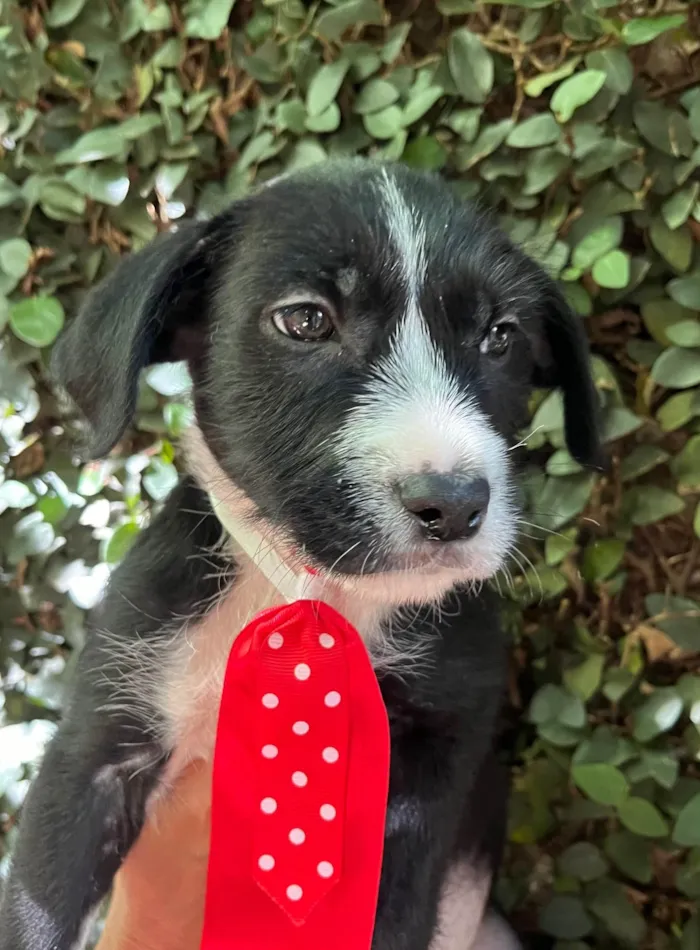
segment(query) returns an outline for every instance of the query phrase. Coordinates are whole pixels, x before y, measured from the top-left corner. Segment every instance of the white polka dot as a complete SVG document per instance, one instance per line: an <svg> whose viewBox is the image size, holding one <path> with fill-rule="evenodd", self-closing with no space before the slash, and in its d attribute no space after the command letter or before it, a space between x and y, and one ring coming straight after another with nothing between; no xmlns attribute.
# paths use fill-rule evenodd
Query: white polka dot
<svg viewBox="0 0 700 950"><path fill-rule="evenodd" d="M288 886L286 892L288 899L292 901L297 901L301 899L303 895L303 889L298 885L293 884Z"/></svg>
<svg viewBox="0 0 700 950"><path fill-rule="evenodd" d="M267 759L274 759L278 754L278 748L272 744L268 744L262 747L262 755Z"/></svg>
<svg viewBox="0 0 700 950"><path fill-rule="evenodd" d="M268 854L264 854L259 858L258 863L259 868L264 871L271 871L275 866L275 861L274 857Z"/></svg>
<svg viewBox="0 0 700 950"><path fill-rule="evenodd" d="M289 839L293 845L299 845L303 844L306 838L306 834L302 829L298 828L293 828L289 833Z"/></svg>
<svg viewBox="0 0 700 950"><path fill-rule="evenodd" d="M292 776L292 781L294 785L301 788L306 786L308 782L308 777L304 772L300 771L295 771Z"/></svg>
<svg viewBox="0 0 700 950"><path fill-rule="evenodd" d="M277 803L275 799L270 797L266 797L261 801L260 806L262 812L269 815L274 813L277 809Z"/></svg>
<svg viewBox="0 0 700 950"><path fill-rule="evenodd" d="M335 640L333 636L327 633L322 633L319 637L319 642L322 647L326 649L332 648L335 644Z"/></svg>
<svg viewBox="0 0 700 950"><path fill-rule="evenodd" d="M278 696L272 693L266 693L262 698L262 702L265 707L269 709L275 709L279 704L279 700Z"/></svg>
<svg viewBox="0 0 700 950"><path fill-rule="evenodd" d="M300 663L295 667L294 674L296 679L302 681L307 680L311 674L311 670L308 664Z"/></svg>
<svg viewBox="0 0 700 950"><path fill-rule="evenodd" d="M295 734L299 736L306 735L309 731L309 724L304 721L298 721L293 724L292 730Z"/></svg>
<svg viewBox="0 0 700 950"><path fill-rule="evenodd" d="M277 632L270 635L268 639L268 644L271 649L278 650L283 646L284 642L284 637L279 633Z"/></svg>
<svg viewBox="0 0 700 950"><path fill-rule="evenodd" d="M321 861L317 866L317 871L319 875L324 878L329 878L333 875L334 871L333 865L327 861Z"/></svg>
<svg viewBox="0 0 700 950"><path fill-rule="evenodd" d="M335 819L337 813L335 807L330 804L323 804L320 809L320 815L323 820L327 821L331 821Z"/></svg>
<svg viewBox="0 0 700 950"><path fill-rule="evenodd" d="M330 691L332 692L327 693L324 699L325 706L332 708L339 705L341 701L341 697L339 692L335 691Z"/></svg>
<svg viewBox="0 0 700 950"><path fill-rule="evenodd" d="M325 762L331 764L336 763L339 758L339 753L337 749L333 747L325 747L322 753L322 756Z"/></svg>

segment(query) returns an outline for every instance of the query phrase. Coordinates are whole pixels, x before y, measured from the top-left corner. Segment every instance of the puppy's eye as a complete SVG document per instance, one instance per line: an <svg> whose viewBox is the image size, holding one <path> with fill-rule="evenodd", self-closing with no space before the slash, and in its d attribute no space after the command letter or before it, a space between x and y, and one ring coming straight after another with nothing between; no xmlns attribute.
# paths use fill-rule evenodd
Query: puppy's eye
<svg viewBox="0 0 700 950"><path fill-rule="evenodd" d="M275 327L283 334L294 339L306 342L321 342L329 339L334 333L334 325L329 311L319 304L313 303L301 303L279 308L273 313L272 318Z"/></svg>
<svg viewBox="0 0 700 950"><path fill-rule="evenodd" d="M480 350L483 354L491 356L503 356L508 350L513 340L518 325L512 320L505 320L497 323L492 326L480 344Z"/></svg>

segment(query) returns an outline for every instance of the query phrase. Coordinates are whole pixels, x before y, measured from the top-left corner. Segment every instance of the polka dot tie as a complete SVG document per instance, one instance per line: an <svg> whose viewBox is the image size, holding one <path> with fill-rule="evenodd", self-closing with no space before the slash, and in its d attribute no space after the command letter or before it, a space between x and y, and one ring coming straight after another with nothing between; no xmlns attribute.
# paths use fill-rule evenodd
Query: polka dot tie
<svg viewBox="0 0 700 950"><path fill-rule="evenodd" d="M372 939L381 864L389 773L389 733L387 715L367 652L357 632L335 610L317 601L303 600L261 613L237 638L229 658L220 710L214 762L211 845L202 950L328 950L368 950Z"/></svg>

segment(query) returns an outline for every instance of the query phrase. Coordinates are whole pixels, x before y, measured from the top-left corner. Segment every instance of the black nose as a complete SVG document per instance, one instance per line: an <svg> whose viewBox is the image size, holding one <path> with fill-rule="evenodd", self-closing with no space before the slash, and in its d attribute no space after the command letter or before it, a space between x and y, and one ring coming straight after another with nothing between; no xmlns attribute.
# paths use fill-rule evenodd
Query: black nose
<svg viewBox="0 0 700 950"><path fill-rule="evenodd" d="M426 539L434 541L446 542L469 539L478 533L485 517L489 502L490 494L488 483L485 478L465 475L427 473L410 476L400 482L397 487L401 502L419 524Z"/></svg>

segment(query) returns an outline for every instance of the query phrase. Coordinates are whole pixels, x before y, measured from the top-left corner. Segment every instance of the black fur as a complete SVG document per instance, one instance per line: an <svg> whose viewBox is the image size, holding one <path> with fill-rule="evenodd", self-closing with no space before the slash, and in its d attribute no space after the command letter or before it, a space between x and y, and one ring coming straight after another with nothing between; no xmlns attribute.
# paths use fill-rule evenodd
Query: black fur
<svg viewBox="0 0 700 950"><path fill-rule="evenodd" d="M259 515L308 552L316 563L350 575L391 569L392 545L380 556L370 556L376 532L356 498L342 488L343 466L325 448L364 390L369 366L385 355L405 307L405 280L397 270L391 235L377 205L376 164L337 161L282 180L208 222L188 223L126 260L90 296L55 348L54 370L91 423L93 455L103 455L118 441L133 414L140 369L154 361L188 358L199 427L224 473L252 501ZM113 705L113 685L103 674L116 641L126 652L136 637L171 638L175 620L204 616L237 565L214 550L221 531L206 494L187 475L115 573L81 660L71 704L26 801L16 854L0 915L0 950L67 950L74 947L87 914L108 892L114 873L140 831L146 802L173 750L163 746L155 705L150 714ZM505 824L506 783L493 758L493 739L505 681L505 646L499 629L497 604L488 596L457 592L445 598L437 627L432 608L413 609L410 620L392 619L407 639L427 644L425 667L379 677L391 722L392 754L388 827L373 950L427 950L434 932L441 886L451 862L464 857L493 871L498 865ZM452 376L471 394L494 430L511 440L526 417L527 396L533 385L560 385L564 392L568 443L573 456L587 464L599 464L596 397L589 374L584 332L550 280L485 219L460 202L439 179L396 167L393 172L407 203L424 221L428 282L421 288L420 309ZM268 318L268 308L299 286L330 302L340 321L340 340L316 347L281 337ZM478 344L495 317L515 310L520 323L517 346L503 362L483 361ZM341 279L350 267L359 277L350 288ZM134 748L144 756L136 778Z"/></svg>

